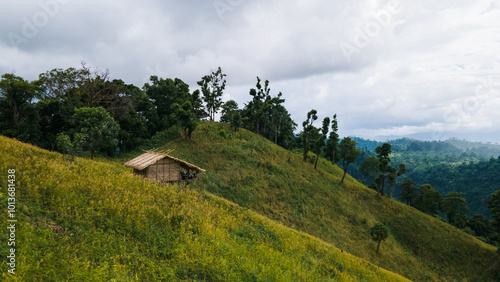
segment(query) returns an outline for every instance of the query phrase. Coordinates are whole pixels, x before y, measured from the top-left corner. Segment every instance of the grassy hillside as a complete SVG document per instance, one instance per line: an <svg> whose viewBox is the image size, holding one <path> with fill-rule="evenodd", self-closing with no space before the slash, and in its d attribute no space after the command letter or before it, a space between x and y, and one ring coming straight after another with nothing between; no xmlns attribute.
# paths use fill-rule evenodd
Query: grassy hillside
<svg viewBox="0 0 500 282"><path fill-rule="evenodd" d="M49 152L0 136L0 181L2 189L0 194L2 239L0 272L4 281L167 281L190 280L215 281L359 281L398 281L404 278L342 251L307 234L293 230L228 201L204 191L199 191L147 181L133 175L123 165L104 161L93 161ZM6 257L9 252L7 246L7 173L8 169L15 169L17 193L16 276L7 273Z"/></svg>
<svg viewBox="0 0 500 282"><path fill-rule="evenodd" d="M355 255L414 280L459 280L482 281L495 280L500 264L496 249L438 219L425 215L410 207L377 194L349 177L344 185L339 185L341 170L323 160L320 161L318 170L314 170L313 165L302 161L301 157L283 149L245 130L235 133L222 124L204 123L194 132L191 142L180 140L170 142L164 147L175 149L172 154L200 166L208 171L196 185L201 188L255 211L295 229L306 232ZM390 228L390 238L382 244L380 254L376 255L376 244L370 240L369 229L377 222L383 222Z"/></svg>

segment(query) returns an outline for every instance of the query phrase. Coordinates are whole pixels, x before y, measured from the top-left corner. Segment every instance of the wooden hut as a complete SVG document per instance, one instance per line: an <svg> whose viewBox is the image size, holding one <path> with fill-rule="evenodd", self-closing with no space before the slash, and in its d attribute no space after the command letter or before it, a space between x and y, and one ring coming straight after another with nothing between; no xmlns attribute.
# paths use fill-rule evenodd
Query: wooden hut
<svg viewBox="0 0 500 282"><path fill-rule="evenodd" d="M205 172L205 170L187 162L163 153L149 151L125 163L125 166L134 169L134 174L142 176L146 178L163 182L186 181L197 179L200 172Z"/></svg>

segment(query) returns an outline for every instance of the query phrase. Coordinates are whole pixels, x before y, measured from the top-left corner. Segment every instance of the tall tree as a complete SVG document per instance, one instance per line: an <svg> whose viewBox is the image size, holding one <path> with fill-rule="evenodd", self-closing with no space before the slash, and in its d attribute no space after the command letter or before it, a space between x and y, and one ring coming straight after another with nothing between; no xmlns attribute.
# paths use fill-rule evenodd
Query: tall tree
<svg viewBox="0 0 500 282"><path fill-rule="evenodd" d="M177 117L173 108L174 103L181 105L185 102L194 100L189 90L189 85L177 78L173 79L169 78L159 78L156 76L150 76L150 83L146 83L143 88L152 104L154 109L148 109L148 127L150 131L150 135L153 135L158 132L165 130L178 123Z"/></svg>
<svg viewBox="0 0 500 282"><path fill-rule="evenodd" d="M494 224L498 232L500 233L500 190L496 190L487 201L488 208L491 210L492 216L494 220Z"/></svg>
<svg viewBox="0 0 500 282"><path fill-rule="evenodd" d="M487 201L488 208L491 210L493 219L494 219L493 223L495 228L496 228L497 233L497 237L498 239L498 234L500 234L500 190L496 190ZM500 247L498 247L496 252L500 253Z"/></svg>
<svg viewBox="0 0 500 282"><path fill-rule="evenodd" d="M95 152L101 149L112 148L118 144L118 134L120 129L119 126L104 108L101 107L95 108L82 107L84 108L77 109L72 119L73 124L76 132L82 134L85 138L84 149L85 149L91 152L91 159L94 159Z"/></svg>
<svg viewBox="0 0 500 282"><path fill-rule="evenodd" d="M283 94L280 91L277 96L272 97L270 93L269 80L263 81L257 76L256 87L251 89L249 93L252 97L251 101L245 105L244 109L241 111L243 124L245 128L256 133L281 146L288 149L293 146L294 132L297 125L293 121L290 115L284 106L285 99L282 98Z"/></svg>
<svg viewBox="0 0 500 282"><path fill-rule="evenodd" d="M377 255L379 252L380 245L382 241L388 238L389 232L388 228L382 223L376 223L370 230L370 234L373 240L377 242Z"/></svg>
<svg viewBox="0 0 500 282"><path fill-rule="evenodd" d="M260 134L260 122L264 119L267 106L266 102L268 102L268 98L270 95L269 81L267 79L264 83L264 87L262 87L261 81L259 77L257 77L256 89L254 88L250 89L250 94L253 98L251 102L253 111L253 119L255 122L256 134Z"/></svg>
<svg viewBox="0 0 500 282"><path fill-rule="evenodd" d="M329 129L330 119L327 117L325 117L322 124L321 133L315 141L314 146L314 152L316 155L315 165L314 167L316 170L318 162L322 150L325 145L326 136L327 136Z"/></svg>
<svg viewBox="0 0 500 282"><path fill-rule="evenodd" d="M120 86L123 82L114 83L114 82L110 80L110 74L109 70L91 69L83 62L82 65L82 69L79 74L83 76L83 80L78 88L81 94L81 99L86 107L104 107L111 115L117 115L116 111L128 106L130 107L130 103L121 104L121 102L128 102L127 100L121 99L122 90Z"/></svg>
<svg viewBox="0 0 500 282"><path fill-rule="evenodd" d="M221 67L218 67L217 71L213 71L210 75L203 76L201 80L197 82L200 87L203 95L203 99L206 104L206 107L211 121L215 120L215 115L223 104L222 100L223 92L225 88L226 82L226 74L223 73Z"/></svg>
<svg viewBox="0 0 500 282"><path fill-rule="evenodd" d="M271 121L274 131L273 129L274 136L273 140L275 144L278 144L278 139L280 131L280 125L284 123L286 123L286 121L289 115L288 114L285 107L281 105L273 105L273 107L271 113Z"/></svg>
<svg viewBox="0 0 500 282"><path fill-rule="evenodd" d="M220 121L224 123L228 123L231 124L234 118L234 113L238 111L238 106L237 102L233 100L228 100L230 101L225 102L223 106L222 105L221 117Z"/></svg>
<svg viewBox="0 0 500 282"><path fill-rule="evenodd" d="M357 142L353 140L352 141L350 137L345 137L340 143L340 158L342 159L343 173L342 180L341 178L340 184L342 184L346 175L349 164L354 163L358 157L361 153L360 149L356 148Z"/></svg>
<svg viewBox="0 0 500 282"><path fill-rule="evenodd" d="M151 111L154 111L154 106L145 92L135 85L127 84L120 80L113 80L113 83L120 87L122 93L115 99L116 104L112 106L112 112L108 111L110 114L120 126L120 130L118 139L119 141L118 145L120 152L134 150L148 139L150 138L148 127L148 119L151 115Z"/></svg>
<svg viewBox="0 0 500 282"><path fill-rule="evenodd" d="M38 146L52 151L56 149L56 139L58 134L69 130L71 126L69 121L74 112L74 108L67 108L64 101L54 100L53 99L49 100L42 99L36 103L36 107L39 117L39 125L41 136Z"/></svg>
<svg viewBox="0 0 500 282"><path fill-rule="evenodd" d="M488 243L493 243L491 239L494 236L495 230L493 226L491 221L481 214L475 214L470 218L469 218L467 222L467 226L473 230L476 236L486 238Z"/></svg>
<svg viewBox="0 0 500 282"><path fill-rule="evenodd" d="M399 184L400 190L401 190L400 195L402 201L411 206L412 205L414 200L417 196L417 189L416 184L413 180L409 179L408 179L403 182L404 183Z"/></svg>
<svg viewBox="0 0 500 282"><path fill-rule="evenodd" d="M16 138L21 141L36 144L40 138L41 134L39 126L39 116L35 106L34 101L39 91L38 85L34 82L29 82L13 74L5 74L1 76L0 85L0 134L10 137Z"/></svg>
<svg viewBox="0 0 500 282"><path fill-rule="evenodd" d="M366 177L370 179L374 182L377 177L379 173L379 162L377 158L372 156L367 158L362 162L360 168L359 166L359 171Z"/></svg>
<svg viewBox="0 0 500 282"><path fill-rule="evenodd" d="M387 181L389 186L388 187L388 196L390 199L391 195L391 188L397 184L397 178L407 172L406 165L402 163L400 163L397 170L396 169L392 167L388 176Z"/></svg>
<svg viewBox="0 0 500 282"><path fill-rule="evenodd" d="M76 108L82 108L85 104L84 98L86 94L84 85L92 78L92 74L89 69L81 69L70 68L66 69L53 69L39 75L38 81L41 87L40 100L35 104L40 117L40 129L42 133L40 146L51 150L55 150L57 143L62 143L56 140L58 135L65 132L68 133L71 127L70 120L74 113ZM65 136L69 139L71 137Z"/></svg>
<svg viewBox="0 0 500 282"><path fill-rule="evenodd" d="M181 105L177 104L177 103L173 105L173 108L177 117L178 123L181 127L183 129L183 133L184 137L190 140L192 132L194 131L197 125L195 114L193 110L192 105L190 101L186 101Z"/></svg>
<svg viewBox="0 0 500 282"><path fill-rule="evenodd" d="M380 184L379 191L380 194L384 195L384 186L386 179L388 179L390 172L394 172L394 168L390 164L391 144L387 143L383 143L380 147L379 145L375 150L379 163L379 174L378 181L375 181Z"/></svg>
<svg viewBox="0 0 500 282"><path fill-rule="evenodd" d="M462 193L452 192L453 193L448 193L442 202L442 206L441 211L447 214L448 222L453 225L459 228L463 228L466 226L467 220L466 214L468 207L465 199L462 195Z"/></svg>
<svg viewBox="0 0 500 282"><path fill-rule="evenodd" d="M74 92L82 87L88 70L81 69L69 68L65 70L56 68L46 72L39 75L39 82L43 85L44 89L42 96L43 99L49 99L66 100L70 94Z"/></svg>
<svg viewBox="0 0 500 282"><path fill-rule="evenodd" d="M269 109L269 120L273 127L274 131L274 140L275 144L278 144L278 139L279 127L280 123L284 122L288 115L288 113L285 107L281 105L286 100L282 99L281 100L282 95L281 91L276 97L274 97L270 100Z"/></svg>
<svg viewBox="0 0 500 282"><path fill-rule="evenodd" d="M331 128L332 130L329 135L326 146L325 153L328 159L331 156L332 165L337 163L337 158L339 158L335 155L338 153L338 144L339 140L338 129L337 115L335 113L334 115L331 124Z"/></svg>
<svg viewBox="0 0 500 282"><path fill-rule="evenodd" d="M312 132L315 128L313 125L313 122L318 119L317 115L317 111L313 109L307 113L307 117L306 121L304 121L302 125L303 125L303 158L304 162L307 162L307 155L310 149L310 143Z"/></svg>
<svg viewBox="0 0 500 282"><path fill-rule="evenodd" d="M295 136L294 132L297 126L297 125L292 119L290 114L286 110L281 113L283 117L279 123L277 144L286 149L292 149L294 145L294 140Z"/></svg>
<svg viewBox="0 0 500 282"><path fill-rule="evenodd" d="M433 216L437 215L442 203L442 197L439 193L435 188L428 184L424 184L419 187L419 193L414 202L415 202L414 206L419 210L425 213Z"/></svg>
<svg viewBox="0 0 500 282"><path fill-rule="evenodd" d="M242 118L241 113L240 111L236 111L233 115L231 123L231 126L236 133L242 125ZM241 138L241 135L240 136Z"/></svg>
<svg viewBox="0 0 500 282"><path fill-rule="evenodd" d="M193 112L195 117L198 121L207 117L208 115L205 110L202 99L200 95L200 90L196 90L195 89L191 95L190 100L192 107Z"/></svg>

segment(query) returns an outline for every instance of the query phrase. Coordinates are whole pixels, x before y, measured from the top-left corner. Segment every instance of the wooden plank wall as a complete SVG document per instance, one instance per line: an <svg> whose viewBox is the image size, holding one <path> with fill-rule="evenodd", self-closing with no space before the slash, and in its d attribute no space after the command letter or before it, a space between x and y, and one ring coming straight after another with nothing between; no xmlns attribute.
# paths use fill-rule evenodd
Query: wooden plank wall
<svg viewBox="0 0 500 282"><path fill-rule="evenodd" d="M147 168L146 168L142 170L140 170L134 169L133 172L134 170L134 174L139 175L145 177L147 176Z"/></svg>
<svg viewBox="0 0 500 282"><path fill-rule="evenodd" d="M167 158L165 158L158 161L152 165L147 168L147 179L153 179L159 181L165 182L174 181L180 181L180 165L174 161Z"/></svg>

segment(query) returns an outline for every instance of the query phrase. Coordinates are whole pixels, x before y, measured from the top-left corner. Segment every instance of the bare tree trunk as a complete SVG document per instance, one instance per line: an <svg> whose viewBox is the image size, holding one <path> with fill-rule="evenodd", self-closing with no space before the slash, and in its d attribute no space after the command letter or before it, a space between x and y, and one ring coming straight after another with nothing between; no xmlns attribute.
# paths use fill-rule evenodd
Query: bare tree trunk
<svg viewBox="0 0 500 282"><path fill-rule="evenodd" d="M383 195L384 195L384 188L385 190L384 186L385 182L385 178L383 177L381 181L381 185L380 194Z"/></svg>
<svg viewBox="0 0 500 282"><path fill-rule="evenodd" d="M94 153L95 153L93 149L91 152L91 160L94 160Z"/></svg>
<svg viewBox="0 0 500 282"><path fill-rule="evenodd" d="M304 158L304 162L307 162L307 156L309 145L309 139L306 140L306 145L304 149L303 158Z"/></svg>
<svg viewBox="0 0 500 282"><path fill-rule="evenodd" d="M344 171L343 176L341 180L340 184L342 184L346 175L347 169L348 168L344 168Z"/></svg>
<svg viewBox="0 0 500 282"><path fill-rule="evenodd" d="M377 255L379 252L379 248L382 240L380 238L378 241L377 251Z"/></svg>
<svg viewBox="0 0 500 282"><path fill-rule="evenodd" d="M278 125L276 125L275 128L275 144L277 144L278 138Z"/></svg>
<svg viewBox="0 0 500 282"><path fill-rule="evenodd" d="M19 127L20 116L19 113L17 105L14 101L12 101L13 109L13 118L14 124L17 126L15 127Z"/></svg>
<svg viewBox="0 0 500 282"><path fill-rule="evenodd" d="M267 118L266 116L264 122L263 135L266 139L267 137L267 131L266 133L267 129L266 131L267 123Z"/></svg>

